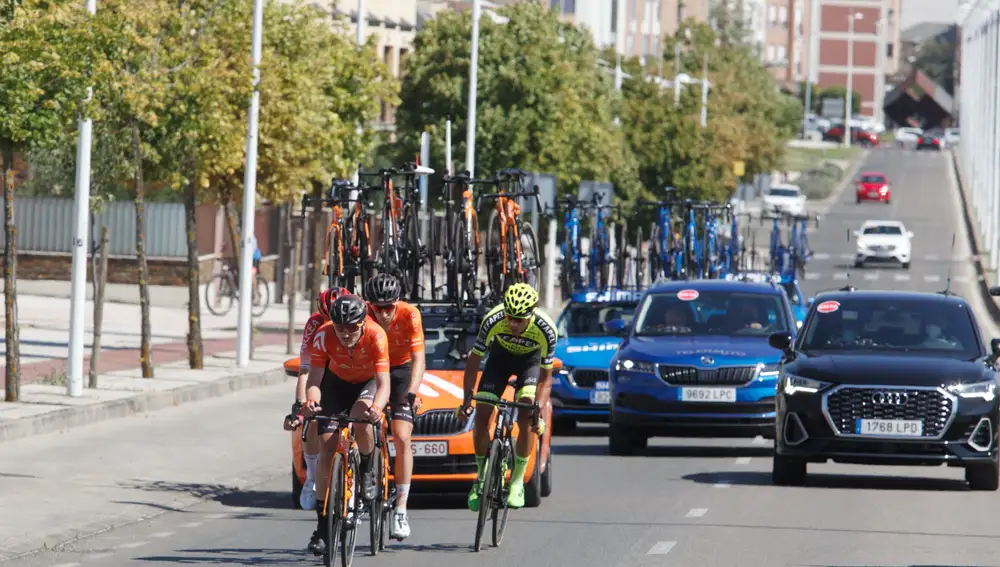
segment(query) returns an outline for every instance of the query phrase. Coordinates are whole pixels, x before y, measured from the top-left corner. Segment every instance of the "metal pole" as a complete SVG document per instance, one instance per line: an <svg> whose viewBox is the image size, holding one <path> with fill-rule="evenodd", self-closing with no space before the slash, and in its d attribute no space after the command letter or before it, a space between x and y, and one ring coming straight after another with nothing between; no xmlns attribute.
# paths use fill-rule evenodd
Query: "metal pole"
<svg viewBox="0 0 1000 567"><path fill-rule="evenodd" d="M884 120L883 115L883 105L885 90L884 84L885 80L884 60L886 48L885 47L885 7L883 4L882 11L882 15L876 23L876 64L875 87L875 96L873 102L875 107L873 115L877 124L883 124Z"/></svg>
<svg viewBox="0 0 1000 567"><path fill-rule="evenodd" d="M69 350L69 374L67 384L67 395L75 398L83 395L83 362L85 343L84 331L85 321L87 262L87 244L90 240L89 235L89 208L91 173L92 121L89 117L82 116L79 125L79 132L74 201L74 239L72 244L71 293ZM86 0L85 8L92 17L96 12L96 0ZM88 88L87 100L91 100L92 88Z"/></svg>
<svg viewBox="0 0 1000 567"><path fill-rule="evenodd" d="M681 51L680 38L678 35L675 45L674 81L673 79L674 87L674 106L675 112L679 107L681 91L681 86L678 78L680 74L680 57Z"/></svg>
<svg viewBox="0 0 1000 567"><path fill-rule="evenodd" d="M262 35L262 26L263 0L254 0L252 35L252 51L251 58L253 74L253 90L249 112L242 218L242 245L239 272L239 306L237 338L237 367L246 367L250 361L251 339L251 313L253 276L251 272L252 266L255 209L260 95L259 90Z"/></svg>
<svg viewBox="0 0 1000 567"><path fill-rule="evenodd" d="M468 105L465 166L467 171L474 176L475 172L475 159L477 96L479 33L481 10L481 0L473 0L472 11L471 61L469 74Z"/></svg>
<svg viewBox="0 0 1000 567"><path fill-rule="evenodd" d="M816 34L812 32L813 26L813 22L816 18L815 10L816 0L809 0L810 32L808 42L808 48L807 71L805 75L805 100L804 117L812 112L812 83L813 61L814 50L813 40ZM802 126L802 138L805 139L807 131L807 122L804 118Z"/></svg>
<svg viewBox="0 0 1000 567"><path fill-rule="evenodd" d="M358 13L356 25L356 46L359 50L365 41L365 25L366 21L365 0L358 0ZM357 187L360 180L359 173L359 167L353 167L351 175L351 183ZM356 134L361 135L362 131L360 126L356 128ZM352 191L349 197L353 199L357 195Z"/></svg>
<svg viewBox="0 0 1000 567"><path fill-rule="evenodd" d="M708 77L708 54L704 54L703 71L701 110L701 127L703 128L707 127L707 104L709 84Z"/></svg>
<svg viewBox="0 0 1000 567"><path fill-rule="evenodd" d="M847 83L845 101L845 117L844 121L845 125L843 147L850 147L851 143L851 122L853 103L852 99L853 83L853 48L855 13L851 13L849 19L848 46L848 64Z"/></svg>
<svg viewBox="0 0 1000 567"><path fill-rule="evenodd" d="M446 121L446 131L445 150L446 154L445 158L446 164L446 173L450 175L454 174L452 163L452 143L451 134L452 124L450 114Z"/></svg>

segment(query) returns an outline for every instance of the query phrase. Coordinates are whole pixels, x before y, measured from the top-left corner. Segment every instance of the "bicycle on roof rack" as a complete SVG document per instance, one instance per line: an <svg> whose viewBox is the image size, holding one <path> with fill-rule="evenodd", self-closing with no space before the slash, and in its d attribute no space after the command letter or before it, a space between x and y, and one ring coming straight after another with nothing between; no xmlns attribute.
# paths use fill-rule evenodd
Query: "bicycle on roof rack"
<svg viewBox="0 0 1000 567"><path fill-rule="evenodd" d="M536 235L533 226L520 218L521 208L517 201L521 197L535 197L538 212L543 213L537 185L530 191L523 190L523 178L529 174L519 169L504 169L497 173L494 181L495 193L480 195L477 199L477 211L483 199L494 199L494 209L491 214L486 237L485 255L490 294L500 297L512 283L526 283L538 288L540 260Z"/></svg>
<svg viewBox="0 0 1000 567"><path fill-rule="evenodd" d="M318 197L303 195L301 203L300 218L305 218L307 208L312 208L318 222L319 216L325 207L330 207L332 214L326 234L324 255L325 265L323 269L327 280L327 287L343 287L353 292L357 287L356 282L359 277L362 283L373 274L373 259L370 246L370 229L364 189L349 182L334 179L326 196Z"/></svg>
<svg viewBox="0 0 1000 567"><path fill-rule="evenodd" d="M494 186L496 179L480 179L472 178L467 171L459 175L445 176L443 180L445 188L445 229L443 253L446 272L447 293L446 298L456 303L459 308L477 302L476 289L479 285L480 238L478 227L477 204L474 190L477 185ZM456 199L456 187L461 196Z"/></svg>

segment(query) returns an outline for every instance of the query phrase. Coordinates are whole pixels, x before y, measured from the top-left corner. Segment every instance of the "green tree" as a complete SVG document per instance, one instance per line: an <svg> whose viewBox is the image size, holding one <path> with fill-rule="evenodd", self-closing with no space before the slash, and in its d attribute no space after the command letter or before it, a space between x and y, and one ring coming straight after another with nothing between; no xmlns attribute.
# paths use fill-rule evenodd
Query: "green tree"
<svg viewBox="0 0 1000 567"><path fill-rule="evenodd" d="M598 64L599 52L589 33L559 20L558 15L535 3L526 2L504 8L500 13L510 21L499 25L486 16L481 19L478 82L475 171L485 175L509 166L557 174L561 191L573 190L582 179L609 180L625 160L621 130L612 126L615 96L611 78ZM397 127L402 134L399 155L412 156L418 149L420 132L429 131L433 140L432 155L443 155L445 119L450 115L454 121L456 170L468 169L461 159L465 151L464 138L470 56L471 19L469 13L441 12L417 34L402 85Z"/></svg>
<svg viewBox="0 0 1000 567"><path fill-rule="evenodd" d="M957 57L957 49L955 44L940 38L935 38L920 44L913 66L922 71L935 83L941 86L949 93L954 93L954 87L955 69Z"/></svg>
<svg viewBox="0 0 1000 567"><path fill-rule="evenodd" d="M14 2L6 0L0 7L0 109L0 154L4 195L5 238L3 267L5 287L5 335L6 343L5 396L7 401L18 401L20 390L19 334L16 307L16 227L14 221L14 189L13 160L15 152L49 145L69 136L87 94L88 76L96 59L92 39L92 24L81 3L66 1L23 0Z"/></svg>

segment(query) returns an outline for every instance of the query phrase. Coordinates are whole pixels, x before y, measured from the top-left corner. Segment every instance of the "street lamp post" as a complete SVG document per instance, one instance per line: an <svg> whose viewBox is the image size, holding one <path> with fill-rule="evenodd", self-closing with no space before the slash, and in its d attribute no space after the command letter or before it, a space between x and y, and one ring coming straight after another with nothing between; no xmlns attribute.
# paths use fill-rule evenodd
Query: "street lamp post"
<svg viewBox="0 0 1000 567"><path fill-rule="evenodd" d="M863 14L857 12L851 14L848 19L849 28L848 35L848 65L847 82L845 102L845 122L844 139L843 143L844 147L850 147L851 143L851 123L853 103L853 53L854 41L855 21L863 19Z"/></svg>
<svg viewBox="0 0 1000 567"><path fill-rule="evenodd" d="M471 61L469 75L468 102L466 145L466 169L472 177L475 171L475 146L477 99L479 31L481 6L481 0L473 0L472 7L472 15Z"/></svg>

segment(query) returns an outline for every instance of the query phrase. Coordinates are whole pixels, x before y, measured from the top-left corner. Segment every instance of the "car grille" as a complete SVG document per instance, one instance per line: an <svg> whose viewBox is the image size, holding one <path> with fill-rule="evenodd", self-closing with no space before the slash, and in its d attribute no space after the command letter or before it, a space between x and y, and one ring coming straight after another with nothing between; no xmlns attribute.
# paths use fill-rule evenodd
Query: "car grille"
<svg viewBox="0 0 1000 567"><path fill-rule="evenodd" d="M572 380L579 388L594 388L597 382L602 381L608 381L610 373L606 370L592 369L575 369L572 374Z"/></svg>
<svg viewBox="0 0 1000 567"><path fill-rule="evenodd" d="M868 247L873 251L878 252L892 252L896 249L896 245L872 245Z"/></svg>
<svg viewBox="0 0 1000 567"><path fill-rule="evenodd" d="M936 438L942 436L955 409L955 400L936 389L926 389L883 387L839 387L825 395L827 417L839 435L855 435L856 419L876 419L921 420L923 424L923 438ZM887 391L906 393L909 401L900 405L880 405L873 402L872 397L874 393Z"/></svg>
<svg viewBox="0 0 1000 567"><path fill-rule="evenodd" d="M720 386L739 386L747 384L755 378L757 373L757 366L749 366L727 367L712 369L703 369L695 367L681 366L669 366L659 365L660 377L670 385L691 386L713 385Z"/></svg>
<svg viewBox="0 0 1000 567"><path fill-rule="evenodd" d="M462 433L471 422L471 420L464 423L457 418L454 410L430 410L416 416L412 436L444 436Z"/></svg>

